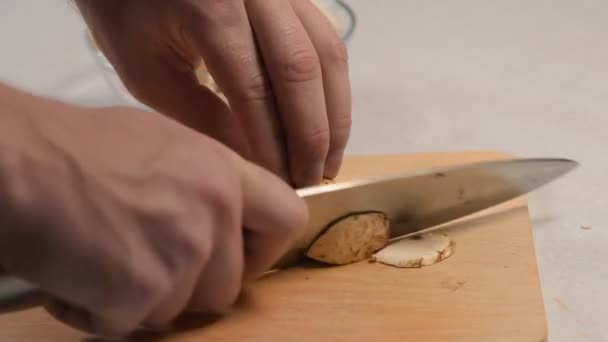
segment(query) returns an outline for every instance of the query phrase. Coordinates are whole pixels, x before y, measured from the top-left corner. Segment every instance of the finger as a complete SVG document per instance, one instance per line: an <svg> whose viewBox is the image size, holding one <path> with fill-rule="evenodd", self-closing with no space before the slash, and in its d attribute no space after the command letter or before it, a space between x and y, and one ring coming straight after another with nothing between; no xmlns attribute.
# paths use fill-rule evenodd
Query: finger
<svg viewBox="0 0 608 342"><path fill-rule="evenodd" d="M243 244L242 236L238 235L228 236L224 238L216 240L217 244L212 254L210 261L205 268L194 291L189 305L189 309L206 313L221 314L225 313L236 301L241 290L244 265Z"/></svg>
<svg viewBox="0 0 608 342"><path fill-rule="evenodd" d="M284 139L271 88L264 70L263 63L258 53L243 1L210 1L192 11L199 14L188 21L194 23L187 28L189 39L203 58L207 68L227 99L233 112L243 121L244 131L251 149L251 160L274 172L284 179L288 180L288 171Z"/></svg>
<svg viewBox="0 0 608 342"><path fill-rule="evenodd" d="M250 20L267 68L274 92L280 115L281 121L286 132L290 174L296 185L300 187L319 183L323 176L330 138L321 67L317 53L306 31L288 1L280 0L248 0L246 4Z"/></svg>
<svg viewBox="0 0 608 342"><path fill-rule="evenodd" d="M308 219L308 213L305 204L292 188L269 173L253 164L245 162L241 168L242 189L244 201L243 212L243 223L247 230L245 237L246 262L245 281L252 281L271 268L274 262L285 252L292 241L297 238Z"/></svg>
<svg viewBox="0 0 608 342"><path fill-rule="evenodd" d="M218 223L214 219L217 215L210 211L199 211L200 218L190 225L176 226L174 230L167 232L174 236L189 236L188 241L177 251L157 246L161 253L161 259L165 264L172 265L172 269L176 270L171 277L174 286L165 297L161 299L142 322L143 327L155 330L165 330L170 329L172 324L181 314L189 309L193 295L196 291L201 274L213 262L211 258L213 241L219 238L210 234ZM183 229L185 232L176 232L176 229ZM238 222L231 222L232 225L238 225ZM165 240L160 238L161 243ZM171 235L166 238L171 239Z"/></svg>
<svg viewBox="0 0 608 342"><path fill-rule="evenodd" d="M211 238L213 245L210 257L200 275L190 300L189 309L206 313L223 314L233 305L241 291L244 263L242 224L241 216L226 214L215 218L212 223L213 227L209 227L214 233ZM241 208L235 208L240 214Z"/></svg>
<svg viewBox="0 0 608 342"><path fill-rule="evenodd" d="M175 279L175 286L166 297L161 300L151 312L142 322L142 326L148 329L158 331L170 329L172 324L187 308L189 303L200 273L198 270L187 269L182 272L181 276ZM181 264L190 265L191 261L186 261ZM202 263L199 269L203 268Z"/></svg>
<svg viewBox="0 0 608 342"><path fill-rule="evenodd" d="M224 102L211 90L200 84L191 66L173 59L165 63L154 59L149 62L142 61L138 64L134 64L132 69L125 70L117 69L125 81L125 85L134 96L155 110L173 118L181 123L209 136L221 142L246 158L249 153L248 146L244 139L241 123Z"/></svg>
<svg viewBox="0 0 608 342"><path fill-rule="evenodd" d="M14 234L11 246L2 243L0 258L7 270L38 286L56 298L60 298L70 303L55 301L48 304L47 308L65 321L84 330L102 334L115 335L131 330L144 318L147 311L153 306L156 299L164 296L166 286L161 273L154 270L151 258L140 257L136 267L124 260L125 242L111 229L100 234L78 227L68 229L63 225L43 225L35 218L31 229L21 230L19 234ZM66 183L40 185L34 181L34 185L47 190L40 193L42 203L52 203L57 200L58 188L45 188L49 186L62 186ZM59 212L77 222L83 222L77 214L69 209ZM17 252L17 248L27 245L33 251L27 257ZM55 194L49 198L48 193Z"/></svg>
<svg viewBox="0 0 608 342"><path fill-rule="evenodd" d="M123 320L120 322L98 316L94 316L88 311L68 304L59 300L52 300L43 307L49 314L59 321L75 329L88 333L114 339L123 337L137 329L136 321L129 323Z"/></svg>
<svg viewBox="0 0 608 342"><path fill-rule="evenodd" d="M348 62L348 55L346 47L331 23L317 7L311 1L291 0L292 5L310 37L320 59L327 111L330 130L330 141L329 150L325 165L324 176L333 180L337 175L341 166L344 152L351 131L351 95Z"/></svg>

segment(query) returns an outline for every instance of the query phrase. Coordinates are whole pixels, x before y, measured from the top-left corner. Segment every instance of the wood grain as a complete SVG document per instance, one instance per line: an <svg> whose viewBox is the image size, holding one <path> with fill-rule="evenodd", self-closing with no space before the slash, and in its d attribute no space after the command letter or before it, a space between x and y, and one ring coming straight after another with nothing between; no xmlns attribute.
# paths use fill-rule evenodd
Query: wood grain
<svg viewBox="0 0 608 342"><path fill-rule="evenodd" d="M324 267L312 263L269 275L248 289L242 301L231 315L212 321L202 317L186 317L179 324L178 330L165 335L139 334L132 337L132 341L180 342L211 341L367 341L374 339L386 341L545 341L546 325L528 213L525 197L500 206L444 226L445 231L456 241L455 252L451 257L436 265L418 269L400 269L376 263L363 262L346 266ZM483 160L509 158L505 154L482 152L375 156L354 156L347 158L342 173L336 181L425 167ZM83 334L58 323L40 309L0 317L0 340L19 342L95 341Z"/></svg>

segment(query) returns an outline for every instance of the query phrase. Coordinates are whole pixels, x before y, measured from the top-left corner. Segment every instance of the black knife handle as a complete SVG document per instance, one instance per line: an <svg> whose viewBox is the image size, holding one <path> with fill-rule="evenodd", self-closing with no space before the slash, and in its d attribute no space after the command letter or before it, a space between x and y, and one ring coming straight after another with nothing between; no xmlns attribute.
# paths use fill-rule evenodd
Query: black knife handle
<svg viewBox="0 0 608 342"><path fill-rule="evenodd" d="M10 313L35 308L44 305L47 299L47 296L35 286L18 278L5 274L0 274L0 314Z"/></svg>

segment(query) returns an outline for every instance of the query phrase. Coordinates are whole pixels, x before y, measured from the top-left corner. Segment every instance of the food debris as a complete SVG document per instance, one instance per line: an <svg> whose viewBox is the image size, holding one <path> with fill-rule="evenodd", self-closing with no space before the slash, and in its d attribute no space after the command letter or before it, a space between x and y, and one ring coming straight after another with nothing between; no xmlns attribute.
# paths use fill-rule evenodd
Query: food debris
<svg viewBox="0 0 608 342"><path fill-rule="evenodd" d="M467 281L462 280L458 281L454 279L451 278L447 278L440 282L441 287L451 291L449 292L455 292L457 291L464 286L467 282Z"/></svg>
<svg viewBox="0 0 608 342"><path fill-rule="evenodd" d="M559 298L554 298L554 300L562 310L567 311L569 310L568 306Z"/></svg>
<svg viewBox="0 0 608 342"><path fill-rule="evenodd" d="M579 227L581 228L579 229L588 230L592 230L592 226L588 225L583 225Z"/></svg>

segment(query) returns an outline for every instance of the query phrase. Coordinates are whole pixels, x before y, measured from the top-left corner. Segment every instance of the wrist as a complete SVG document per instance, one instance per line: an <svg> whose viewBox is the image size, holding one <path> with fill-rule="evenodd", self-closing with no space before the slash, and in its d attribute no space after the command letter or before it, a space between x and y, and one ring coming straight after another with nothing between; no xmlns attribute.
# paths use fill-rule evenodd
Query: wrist
<svg viewBox="0 0 608 342"><path fill-rule="evenodd" d="M28 112L19 110L21 106L19 102L20 92L6 86L0 85L0 230L4 230L14 226L20 202L24 200L24 179L23 170L25 152L23 150L31 147L26 138L27 120Z"/></svg>
<svg viewBox="0 0 608 342"><path fill-rule="evenodd" d="M57 152L62 149L60 141L51 136L54 122L65 119L60 114L62 105L55 101L23 92L0 84L0 265L7 271L17 274L28 273L28 267L35 265L30 258L45 250L55 232L51 232L57 227L65 226L65 222L61 222L59 213L63 203L60 192L67 187L64 180L54 169L59 161Z"/></svg>
<svg viewBox="0 0 608 342"><path fill-rule="evenodd" d="M74 184L70 182L70 175L67 170L72 160L67 160L80 143L84 143L74 122L75 115L84 113L76 107L48 98L32 95L0 84L0 265L9 271L18 274L28 267L33 265L27 257L34 257L39 253L46 253L56 237L63 239L70 236L76 226L74 217L79 214L78 201L74 199ZM27 249L27 253L23 254L23 249Z"/></svg>

